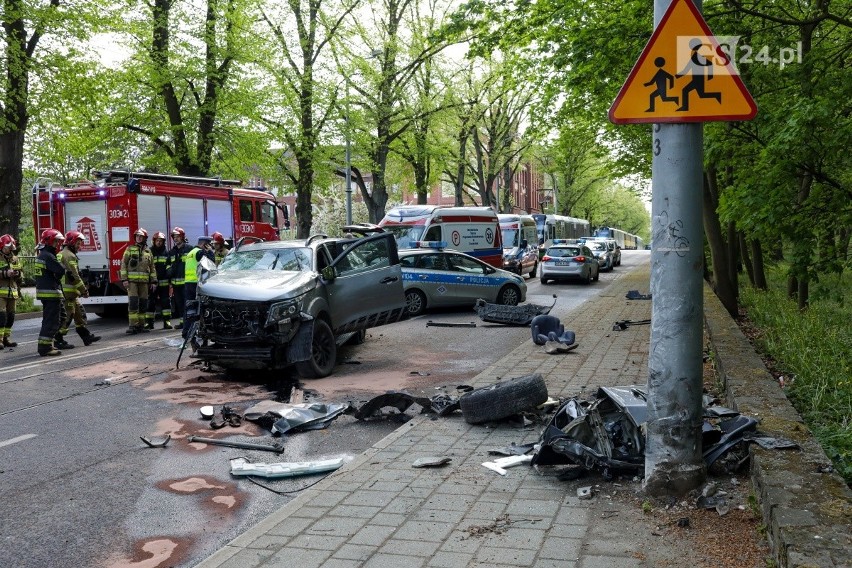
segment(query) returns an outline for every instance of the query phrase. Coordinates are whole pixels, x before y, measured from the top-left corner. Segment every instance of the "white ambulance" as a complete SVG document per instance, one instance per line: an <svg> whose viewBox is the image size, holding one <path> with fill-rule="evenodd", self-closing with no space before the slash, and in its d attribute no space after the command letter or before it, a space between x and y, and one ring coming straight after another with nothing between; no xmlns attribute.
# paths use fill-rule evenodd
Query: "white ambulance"
<svg viewBox="0 0 852 568"><path fill-rule="evenodd" d="M447 243L447 247L473 256L497 268L503 268L503 253L499 220L497 214L490 207L458 207L431 205L411 205L395 207L388 212L378 225L386 231L394 234L399 249L418 248L418 243L424 241L443 241Z"/></svg>

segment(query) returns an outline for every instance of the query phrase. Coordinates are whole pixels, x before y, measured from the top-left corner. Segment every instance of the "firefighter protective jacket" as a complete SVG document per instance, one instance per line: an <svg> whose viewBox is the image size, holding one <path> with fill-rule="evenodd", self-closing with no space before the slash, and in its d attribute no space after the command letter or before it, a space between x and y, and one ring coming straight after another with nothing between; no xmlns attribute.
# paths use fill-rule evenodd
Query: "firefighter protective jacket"
<svg viewBox="0 0 852 568"><path fill-rule="evenodd" d="M0 297L5 298L20 298L20 289L23 283L22 271L22 266L17 256L13 254L7 255L0 253Z"/></svg>
<svg viewBox="0 0 852 568"><path fill-rule="evenodd" d="M57 259L55 249L49 246L44 246L38 256L35 262L35 274L36 298L40 300L63 300L62 287L62 279L66 272L64 268Z"/></svg>
<svg viewBox="0 0 852 568"><path fill-rule="evenodd" d="M156 279L159 286L169 286L169 254L167 248L164 246L160 247L152 246L149 248L153 258L155 269Z"/></svg>
<svg viewBox="0 0 852 568"><path fill-rule="evenodd" d="M64 296L68 299L73 299L86 294L87 288L80 275L78 267L78 258L75 252L66 246L56 257L65 270L65 275L62 285L62 289Z"/></svg>
<svg viewBox="0 0 852 568"><path fill-rule="evenodd" d="M157 281L154 269L154 262L152 254L145 245L140 245L134 244L127 247L122 258L120 272L120 277L122 281L153 283Z"/></svg>
<svg viewBox="0 0 852 568"><path fill-rule="evenodd" d="M194 248L186 242L179 246L175 246L170 250L167 261L169 268L169 277L172 285L185 285L185 256Z"/></svg>

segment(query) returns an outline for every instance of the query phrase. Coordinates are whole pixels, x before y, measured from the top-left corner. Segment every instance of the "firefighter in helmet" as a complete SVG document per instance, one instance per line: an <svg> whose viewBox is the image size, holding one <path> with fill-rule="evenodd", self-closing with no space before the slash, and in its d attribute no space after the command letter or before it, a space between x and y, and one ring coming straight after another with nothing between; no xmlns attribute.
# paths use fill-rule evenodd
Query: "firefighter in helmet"
<svg viewBox="0 0 852 568"><path fill-rule="evenodd" d="M173 315L178 318L178 322L174 327L178 329L182 329L186 297L185 296L185 265L184 258L192 248L186 241L186 232L180 227L173 227L171 234L174 245L168 254L167 262L169 279L171 286L173 295L174 309Z"/></svg>
<svg viewBox="0 0 852 568"><path fill-rule="evenodd" d="M20 290L22 286L22 266L16 254L17 244L14 238L8 234L0 236L0 342L0 350L6 347L13 347L18 344L11 340L11 329L15 319L17 301L20 297Z"/></svg>
<svg viewBox="0 0 852 568"><path fill-rule="evenodd" d="M229 252L225 239L222 233L217 231L211 234L214 258L213 259L216 266L219 266Z"/></svg>
<svg viewBox="0 0 852 568"><path fill-rule="evenodd" d="M61 351L55 348L54 339L59 329L64 310L62 288L62 279L66 271L57 259L56 255L64 241L64 236L60 231L51 228L43 230L40 240L41 250L35 262L35 274L36 298L43 304L42 323L38 340L38 353L42 356L52 356L61 355Z"/></svg>
<svg viewBox="0 0 852 568"><path fill-rule="evenodd" d="M163 320L163 329L172 329L171 319L172 315L171 300L169 293L168 256L169 251L166 246L166 235L162 232L155 232L150 249L154 263L158 288L150 296L145 317L145 328L153 329L158 304L159 304Z"/></svg>
<svg viewBox="0 0 852 568"><path fill-rule="evenodd" d="M88 297L88 289L79 272L77 254L79 245L84 241L83 235L75 230L66 232L63 250L56 256L66 272L62 287L65 312L55 339L57 348L64 349L74 347L65 341L64 336L67 334L72 318L75 324L76 331L86 346L90 345L102 338L91 333L87 326L87 315L79 297Z"/></svg>
<svg viewBox="0 0 852 568"><path fill-rule="evenodd" d="M120 277L128 293L128 307L129 327L126 333L133 334L148 331L145 327L145 312L149 295L149 288L155 291L157 283L153 257L147 246L148 232L143 228L139 228L134 233L134 243L126 248L121 262Z"/></svg>

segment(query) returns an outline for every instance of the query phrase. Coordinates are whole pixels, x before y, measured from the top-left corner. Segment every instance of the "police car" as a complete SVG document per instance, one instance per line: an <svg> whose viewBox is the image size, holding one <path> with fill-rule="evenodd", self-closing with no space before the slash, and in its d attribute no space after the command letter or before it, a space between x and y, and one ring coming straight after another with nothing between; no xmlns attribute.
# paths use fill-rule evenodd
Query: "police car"
<svg viewBox="0 0 852 568"><path fill-rule="evenodd" d="M400 264L402 271L404 291L409 315L414 316L421 314L428 308L459 306L473 306L480 297L490 303L516 305L526 300L527 286L522 277L507 271L495 268L469 255L453 250L445 250L446 243L442 241L418 241L410 243L416 248L399 251Z"/></svg>

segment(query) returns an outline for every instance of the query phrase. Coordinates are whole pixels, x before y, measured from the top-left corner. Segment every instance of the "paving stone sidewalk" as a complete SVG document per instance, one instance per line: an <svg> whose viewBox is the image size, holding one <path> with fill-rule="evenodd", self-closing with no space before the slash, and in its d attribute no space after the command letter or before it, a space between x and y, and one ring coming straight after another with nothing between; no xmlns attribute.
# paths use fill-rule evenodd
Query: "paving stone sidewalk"
<svg viewBox="0 0 852 568"><path fill-rule="evenodd" d="M578 568L654 567L660 557L675 557L678 551L658 549L646 529L626 520L632 515L618 499L579 500L571 486L525 465L514 467L504 477L483 467L488 450L537 441L541 425L526 428L471 426L458 414L435 421L424 415L417 416L353 461L303 493L200 564L201 568L248 567L420 567L519 566ZM649 268L645 265L629 272L616 270L617 278L596 298L575 311L556 313L568 329L576 330L579 348L566 354L549 355L529 339L475 378L474 386L487 385L500 379L540 372L545 378L550 396L556 398L594 392L598 387L646 383L649 325L631 326L621 332L611 330L615 321L650 319L651 301L626 301L627 290L649 291ZM447 455L453 461L440 469L414 469L411 465L417 458Z"/></svg>

